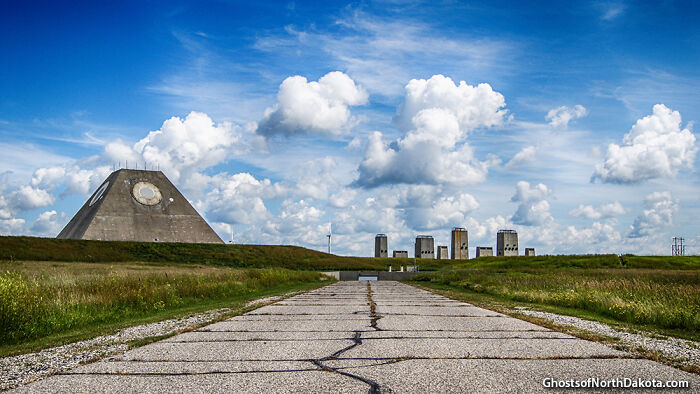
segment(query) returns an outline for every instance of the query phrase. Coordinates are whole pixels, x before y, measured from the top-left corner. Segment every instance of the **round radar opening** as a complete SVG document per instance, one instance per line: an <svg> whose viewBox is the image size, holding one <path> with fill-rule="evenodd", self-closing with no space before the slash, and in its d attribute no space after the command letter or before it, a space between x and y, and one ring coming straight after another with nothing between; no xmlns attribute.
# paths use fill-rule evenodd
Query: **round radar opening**
<svg viewBox="0 0 700 394"><path fill-rule="evenodd" d="M137 182L134 186L132 190L132 194L135 199L141 204L150 206L155 205L161 202L162 198L161 192L156 186L151 183L147 182Z"/></svg>
<svg viewBox="0 0 700 394"><path fill-rule="evenodd" d="M108 180L101 185L101 186L95 193L89 203L89 206L91 206L101 199L109 184Z"/></svg>

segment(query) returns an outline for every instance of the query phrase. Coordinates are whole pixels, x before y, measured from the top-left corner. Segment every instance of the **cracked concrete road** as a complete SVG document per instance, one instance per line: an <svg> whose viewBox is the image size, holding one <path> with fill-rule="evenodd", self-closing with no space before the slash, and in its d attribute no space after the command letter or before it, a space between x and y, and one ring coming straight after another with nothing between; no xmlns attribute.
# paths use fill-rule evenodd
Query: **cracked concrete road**
<svg viewBox="0 0 700 394"><path fill-rule="evenodd" d="M395 282L340 282L266 306L245 314L127 352L121 356L79 367L66 373L50 377L16 389L20 392L354 392L549 392L542 383L545 378L560 380L610 379L681 380L690 381L690 388L680 392L699 392L700 377L596 343L579 339L520 320Z"/></svg>

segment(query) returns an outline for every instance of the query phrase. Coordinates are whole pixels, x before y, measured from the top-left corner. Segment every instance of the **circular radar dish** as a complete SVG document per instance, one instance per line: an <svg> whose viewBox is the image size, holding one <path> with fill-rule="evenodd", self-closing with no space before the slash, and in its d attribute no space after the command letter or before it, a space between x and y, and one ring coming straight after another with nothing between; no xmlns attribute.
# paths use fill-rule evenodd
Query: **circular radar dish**
<svg viewBox="0 0 700 394"><path fill-rule="evenodd" d="M144 205L151 206L160 203L162 199L162 195L160 191L156 186L151 183L147 182L139 182L134 185L132 190L132 194L135 199L140 203Z"/></svg>
<svg viewBox="0 0 700 394"><path fill-rule="evenodd" d="M89 203L89 206L91 206L101 199L109 184L108 180L101 185L101 186L95 193Z"/></svg>

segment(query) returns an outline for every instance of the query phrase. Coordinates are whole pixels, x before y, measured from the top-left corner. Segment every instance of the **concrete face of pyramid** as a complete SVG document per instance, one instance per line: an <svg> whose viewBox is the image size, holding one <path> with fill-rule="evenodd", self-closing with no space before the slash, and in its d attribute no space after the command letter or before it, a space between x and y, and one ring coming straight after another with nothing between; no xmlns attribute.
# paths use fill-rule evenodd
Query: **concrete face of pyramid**
<svg viewBox="0 0 700 394"><path fill-rule="evenodd" d="M57 238L122 241L205 243L224 243L221 239L161 171L154 171L121 169L110 174L107 178L60 233Z"/></svg>

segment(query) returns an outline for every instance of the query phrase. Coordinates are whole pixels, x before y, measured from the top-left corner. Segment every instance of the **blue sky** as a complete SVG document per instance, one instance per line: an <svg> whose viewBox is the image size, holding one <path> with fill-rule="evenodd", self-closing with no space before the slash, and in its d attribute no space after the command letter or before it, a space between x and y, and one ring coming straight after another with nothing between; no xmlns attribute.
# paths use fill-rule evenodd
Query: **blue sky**
<svg viewBox="0 0 700 394"><path fill-rule="evenodd" d="M451 227L467 227L472 246L493 246L498 228L518 229L522 247L535 247L539 253L610 253L669 254L671 236L685 236L690 253L700 252L700 181L694 164L698 148L693 123L700 119L700 32L695 23L700 10L694 2L633 2L629 1L539 2L535 6L514 2L255 2L214 2L22 3L7 6L0 17L0 198L0 233L55 236L119 161L156 162L225 240L232 225L237 242L294 244L323 250L329 221L333 223L334 253L370 256L375 232L389 234L389 248L412 250L415 234L434 234L437 244L447 244Z"/></svg>

